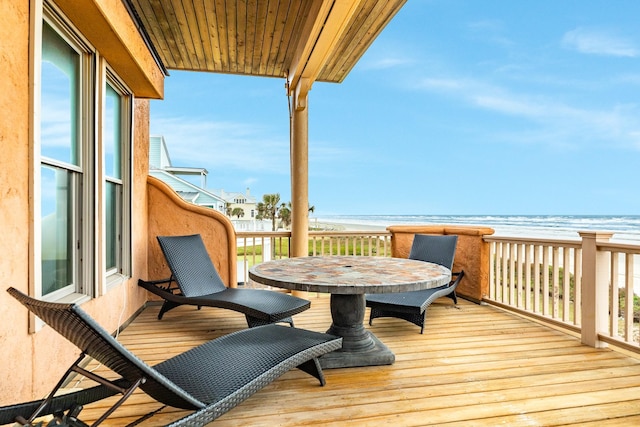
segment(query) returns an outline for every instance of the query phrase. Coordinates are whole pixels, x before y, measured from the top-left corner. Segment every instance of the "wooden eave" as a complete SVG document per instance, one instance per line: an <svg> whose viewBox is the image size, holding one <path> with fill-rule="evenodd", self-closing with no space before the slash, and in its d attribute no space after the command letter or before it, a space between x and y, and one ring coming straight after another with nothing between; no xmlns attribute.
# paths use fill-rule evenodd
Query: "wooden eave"
<svg viewBox="0 0 640 427"><path fill-rule="evenodd" d="M199 71L270 77L288 78L290 83L295 84L301 78L309 79L309 85L316 81L341 83L376 37L404 4L405 0L153 0L126 0L134 11L166 69Z"/></svg>
<svg viewBox="0 0 640 427"><path fill-rule="evenodd" d="M145 98L162 98L164 94L164 83L165 73L145 42L124 4L120 2L57 0L55 3L108 62L134 93L136 97Z"/></svg>

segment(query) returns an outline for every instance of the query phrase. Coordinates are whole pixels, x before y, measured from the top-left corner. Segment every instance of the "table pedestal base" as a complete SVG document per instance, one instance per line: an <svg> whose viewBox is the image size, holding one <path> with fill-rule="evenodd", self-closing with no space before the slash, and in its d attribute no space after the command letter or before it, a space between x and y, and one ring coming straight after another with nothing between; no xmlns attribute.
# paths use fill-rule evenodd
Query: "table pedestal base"
<svg viewBox="0 0 640 427"><path fill-rule="evenodd" d="M342 337L343 341L342 349L324 355L319 358L322 368L335 368L384 365L393 364L396 356L374 335L365 329L363 324L365 309L365 294L331 294L331 306L332 324L327 333Z"/></svg>

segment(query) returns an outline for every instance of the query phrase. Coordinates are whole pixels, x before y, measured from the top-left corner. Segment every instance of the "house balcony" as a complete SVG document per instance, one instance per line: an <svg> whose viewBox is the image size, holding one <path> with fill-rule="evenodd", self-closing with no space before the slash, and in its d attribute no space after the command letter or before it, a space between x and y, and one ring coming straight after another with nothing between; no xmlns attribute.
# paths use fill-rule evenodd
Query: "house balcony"
<svg viewBox="0 0 640 427"><path fill-rule="evenodd" d="M340 425L375 426L390 423L403 426L434 425L637 425L640 421L640 348L637 335L637 323L632 308L609 301L625 301L633 295L634 263L640 253L639 246L613 243L603 233L590 233L574 241L493 237L467 230L469 240L461 238L456 264L474 272L473 262L481 260L487 264L475 270L487 273L488 281L481 299L468 295L455 306L449 298L441 298L429 307L423 336L415 325L398 319L376 319L368 328L396 354L395 364L385 366L325 369L327 383L324 387L297 369L287 373L215 421L215 426L277 426ZM159 304L150 302L117 337L122 344L151 365L212 339L246 327L245 318L236 312L209 308L179 307L158 321ZM311 232L310 255L391 256L403 251L411 229L391 227L389 232ZM190 413L161 405L138 391L102 425L165 425ZM239 233L237 249L240 268L263 261L267 257L287 257L289 232L269 233ZM328 294L308 294L312 309L295 316L296 327L325 332L331 323ZM86 422L97 418L112 402L108 400L86 406L81 415ZM480 242L487 250L486 257L468 258L466 246ZM90 379L68 384L72 389L92 386ZM108 377L108 372L98 364L89 364L88 369ZM468 287L458 289L471 295L476 291ZM435 231L437 227L421 228L417 232ZM259 287L249 280L241 286ZM455 230L440 227L439 232L447 233Z"/></svg>

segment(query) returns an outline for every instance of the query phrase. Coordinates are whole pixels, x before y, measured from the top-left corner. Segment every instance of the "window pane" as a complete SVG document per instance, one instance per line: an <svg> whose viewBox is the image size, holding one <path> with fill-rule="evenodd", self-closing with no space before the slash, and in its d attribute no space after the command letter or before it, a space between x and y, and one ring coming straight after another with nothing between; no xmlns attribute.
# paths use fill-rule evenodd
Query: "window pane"
<svg viewBox="0 0 640 427"><path fill-rule="evenodd" d="M74 165L79 166L79 149L77 128L78 124L80 55L74 50L45 22L43 26L42 60L41 123L41 155Z"/></svg>
<svg viewBox="0 0 640 427"><path fill-rule="evenodd" d="M108 83L106 86L105 121L103 139L104 137L105 163L105 172L107 176L118 179L122 178L121 173L121 102L120 94L113 89Z"/></svg>
<svg viewBox="0 0 640 427"><path fill-rule="evenodd" d="M64 169L47 166L41 166L41 223L42 243L41 248L42 270L42 296L61 289L73 283L73 259L72 204L71 200L72 194L72 174Z"/></svg>
<svg viewBox="0 0 640 427"><path fill-rule="evenodd" d="M120 194L119 185L109 182L107 182L105 191L106 217L106 269L109 270L117 267L118 263L118 247L119 235L118 212L120 204L119 201Z"/></svg>

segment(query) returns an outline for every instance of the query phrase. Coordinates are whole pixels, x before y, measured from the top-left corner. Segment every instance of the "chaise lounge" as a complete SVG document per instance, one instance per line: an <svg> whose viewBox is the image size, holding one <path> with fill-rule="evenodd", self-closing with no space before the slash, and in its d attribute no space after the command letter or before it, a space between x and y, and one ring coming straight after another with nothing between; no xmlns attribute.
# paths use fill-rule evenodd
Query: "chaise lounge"
<svg viewBox="0 0 640 427"><path fill-rule="evenodd" d="M200 308L204 306L234 310L244 314L249 327L253 327L278 322L285 322L294 327L292 316L310 308L310 301L275 291L256 289L226 288L209 257L200 234L182 236L158 236L157 238L172 275L169 279L150 281L138 280L139 285L165 300L157 317L161 320L165 312L181 305L194 305Z"/></svg>
<svg viewBox="0 0 640 427"><path fill-rule="evenodd" d="M83 352L67 371L46 399L13 405L0 408L0 425L16 422L22 425L33 425L34 419L54 413L56 425L87 426L78 418L83 405L118 394L123 396L92 425L98 425L112 413L138 388L165 405L195 411L169 425L176 426L201 426L214 420L296 366L318 379L321 385L325 384L324 376L318 360L319 356L341 348L341 338L326 334L272 324L238 331L203 344L151 367L131 353L109 334L76 304L49 303L34 299L10 287L8 292L37 316L78 347ZM73 372L85 376L99 383L96 387L54 397L54 395ZM108 380L82 368L81 363L86 356L90 356L122 377L116 380Z"/></svg>
<svg viewBox="0 0 640 427"><path fill-rule="evenodd" d="M420 333L423 334L426 319L427 307L438 298L446 296L450 298L457 304L456 288L464 276L464 271L452 273L453 280L442 286L430 289L409 292L366 295L366 306L371 308L370 313L369 325L372 325L373 319L381 317L393 317L408 321L420 327ZM415 234L409 257L411 259L440 264L452 270L457 242L457 235L438 236L434 235L425 235Z"/></svg>

